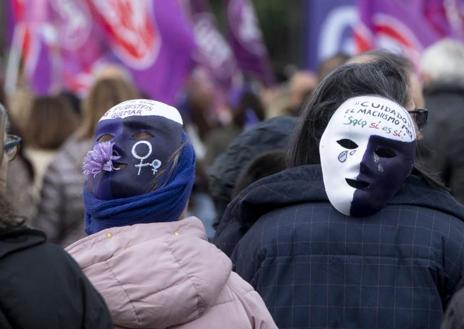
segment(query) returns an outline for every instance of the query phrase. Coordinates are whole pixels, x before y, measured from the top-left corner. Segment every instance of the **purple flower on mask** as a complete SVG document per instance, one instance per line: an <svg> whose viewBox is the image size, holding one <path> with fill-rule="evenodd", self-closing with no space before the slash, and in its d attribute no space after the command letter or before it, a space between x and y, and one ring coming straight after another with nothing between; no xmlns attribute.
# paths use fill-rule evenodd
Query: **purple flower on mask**
<svg viewBox="0 0 464 329"><path fill-rule="evenodd" d="M94 177L99 173L103 171L110 172L114 170L112 161L117 160L121 157L119 156L112 155L114 143L110 141L95 144L92 150L89 151L86 155L83 164L83 175L93 175Z"/></svg>

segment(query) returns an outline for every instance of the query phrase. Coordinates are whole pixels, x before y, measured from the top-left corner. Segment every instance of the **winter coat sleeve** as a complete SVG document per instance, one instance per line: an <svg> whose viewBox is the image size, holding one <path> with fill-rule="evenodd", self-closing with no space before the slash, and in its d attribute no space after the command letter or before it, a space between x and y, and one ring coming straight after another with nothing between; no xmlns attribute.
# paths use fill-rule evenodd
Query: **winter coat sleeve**
<svg viewBox="0 0 464 329"><path fill-rule="evenodd" d="M255 290L249 292L243 297L242 302L244 304L251 322L254 329L266 329L277 328L277 327L261 297Z"/></svg>
<svg viewBox="0 0 464 329"><path fill-rule="evenodd" d="M229 281L236 293L236 295L244 309L250 324L250 328L257 329L272 329L277 327L273 319L260 295L245 281L240 276L233 272L232 271Z"/></svg>

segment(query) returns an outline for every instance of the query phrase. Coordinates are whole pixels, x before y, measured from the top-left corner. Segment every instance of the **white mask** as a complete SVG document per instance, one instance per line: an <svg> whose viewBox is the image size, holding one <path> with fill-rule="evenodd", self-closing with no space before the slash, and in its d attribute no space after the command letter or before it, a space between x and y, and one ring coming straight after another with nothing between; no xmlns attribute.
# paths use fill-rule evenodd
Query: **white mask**
<svg viewBox="0 0 464 329"><path fill-rule="evenodd" d="M395 195L411 172L415 159L415 138L416 134L413 122L406 109L391 100L378 96L359 96L347 100L337 109L331 118L321 138L319 147L324 184L330 203L340 212L348 216L368 216L378 211Z"/></svg>

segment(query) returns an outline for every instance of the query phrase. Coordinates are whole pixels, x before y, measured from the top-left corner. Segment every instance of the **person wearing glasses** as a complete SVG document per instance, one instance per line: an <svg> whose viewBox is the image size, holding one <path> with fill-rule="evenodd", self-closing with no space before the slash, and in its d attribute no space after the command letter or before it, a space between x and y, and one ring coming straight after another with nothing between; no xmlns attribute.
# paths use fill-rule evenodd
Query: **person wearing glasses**
<svg viewBox="0 0 464 329"><path fill-rule="evenodd" d="M464 234L464 208L445 190L434 185L414 166L417 140L416 125L408 111L414 110L407 70L385 57L379 57L367 62L347 64L336 69L321 81L300 116L287 156L288 168L278 173L261 179L248 186L229 204L222 219L240 232L246 231L234 249L231 256L236 272L251 284L262 297L279 328L439 328L448 302L464 277L464 249L462 241Z"/></svg>
<svg viewBox="0 0 464 329"><path fill-rule="evenodd" d="M72 258L60 247L46 242L46 238L43 232L31 229L24 225L24 219L18 216L6 197L6 182L8 166L17 153L21 140L18 136L6 134L8 120L5 108L0 104L0 263L0 328L4 329L77 328L112 328L112 322L105 302L86 277Z"/></svg>
<svg viewBox="0 0 464 329"><path fill-rule="evenodd" d="M427 123L428 111L425 107L425 103L422 89L422 85L411 61L406 57L402 55L390 52L390 51L377 49L377 50L369 51L356 56L349 60L348 63L368 63L380 59L388 61L392 63L392 65L398 66L407 74L408 84L408 89L411 99L407 107L408 111L416 125L417 140L423 140L422 131Z"/></svg>
<svg viewBox="0 0 464 329"><path fill-rule="evenodd" d="M7 134L9 135L4 136L4 143L2 161L2 167L6 167L8 162L12 161L15 157L18 150L21 139L19 136L13 135ZM1 172L2 176L0 180L0 190L6 190L7 170L2 170Z"/></svg>

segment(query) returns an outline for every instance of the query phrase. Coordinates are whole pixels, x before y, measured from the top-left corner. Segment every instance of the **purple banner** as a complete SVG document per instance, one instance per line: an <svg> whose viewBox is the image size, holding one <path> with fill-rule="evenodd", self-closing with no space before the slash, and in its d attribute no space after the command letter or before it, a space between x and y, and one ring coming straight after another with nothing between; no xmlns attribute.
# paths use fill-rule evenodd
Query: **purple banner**
<svg viewBox="0 0 464 329"><path fill-rule="evenodd" d="M249 73L268 85L274 83L274 77L269 62L266 48L262 36L255 12L251 2L248 0L226 0L227 10L227 19L229 32L232 48L239 66L244 73Z"/></svg>
<svg viewBox="0 0 464 329"><path fill-rule="evenodd" d="M141 0L137 1L119 0L86 0L109 41L113 54L131 73L134 80L140 90L155 99L171 104L175 104L178 92L184 85L186 77L193 67L192 54L196 46L191 25L178 0Z"/></svg>
<svg viewBox="0 0 464 329"><path fill-rule="evenodd" d="M25 64L25 72L31 86L36 93L50 93L60 88L64 88L83 93L92 83L97 70L102 66L112 63L118 64L129 72L138 88L148 96L170 104L175 104L178 92L184 87L185 80L193 65L192 55L196 47L191 23L186 16L183 8L177 0L140 0L136 1L120 0L14 0L13 6L16 18L15 22L7 75L9 90L14 89L19 71L21 59Z"/></svg>
<svg viewBox="0 0 464 329"><path fill-rule="evenodd" d="M356 30L357 47L362 51L377 48L384 48L403 53L417 64L424 48L444 37L463 38L463 2L459 0L446 1L442 0L411 0L407 1L397 0L357 0L360 13L360 24Z"/></svg>
<svg viewBox="0 0 464 329"><path fill-rule="evenodd" d="M198 47L194 55L194 58L197 64L206 69L209 75L223 91L227 92L241 80L241 73L239 69L233 53L229 45L220 32L217 27L217 23L207 0L190 0L187 6L192 22L195 35L195 40Z"/></svg>
<svg viewBox="0 0 464 329"><path fill-rule="evenodd" d="M12 46L10 53L6 77L5 87L7 91L14 90L21 67L21 62L25 76L29 78L31 84L38 94L43 94L47 92L51 84L52 66L50 57L53 44L55 40L53 32L47 24L48 9L46 0L39 0L35 1L29 0L14 0L12 3L12 13L15 19L13 28L9 27L12 32L11 42Z"/></svg>
<svg viewBox="0 0 464 329"><path fill-rule="evenodd" d="M59 67L61 87L81 93L86 91L92 83L95 66L104 61L108 51L108 47L99 28L94 22L93 18L87 6L84 2L72 0L50 0L51 17L50 18L51 25L55 28L58 35L60 55L56 65Z"/></svg>
<svg viewBox="0 0 464 329"><path fill-rule="evenodd" d="M321 60L341 52L349 54L353 54L356 50L354 40L353 30L358 22L358 14L354 0L342 0L320 1L307 0L305 11L306 15L305 22L306 37L303 41L306 46L306 61L308 68L312 70L316 69Z"/></svg>

